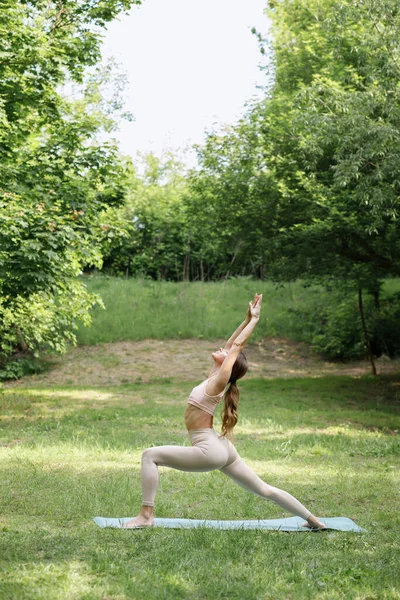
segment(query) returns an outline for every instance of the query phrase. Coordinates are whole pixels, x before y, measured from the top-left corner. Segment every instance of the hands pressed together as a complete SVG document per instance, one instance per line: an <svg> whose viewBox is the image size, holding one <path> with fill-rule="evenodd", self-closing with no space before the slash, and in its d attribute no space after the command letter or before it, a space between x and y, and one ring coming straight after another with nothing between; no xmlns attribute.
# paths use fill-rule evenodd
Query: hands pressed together
<svg viewBox="0 0 400 600"><path fill-rule="evenodd" d="M255 318L259 319L260 315L261 308L262 302L262 294L255 294L254 301L250 301L248 310L247 315L247 319L250 320L253 318Z"/></svg>

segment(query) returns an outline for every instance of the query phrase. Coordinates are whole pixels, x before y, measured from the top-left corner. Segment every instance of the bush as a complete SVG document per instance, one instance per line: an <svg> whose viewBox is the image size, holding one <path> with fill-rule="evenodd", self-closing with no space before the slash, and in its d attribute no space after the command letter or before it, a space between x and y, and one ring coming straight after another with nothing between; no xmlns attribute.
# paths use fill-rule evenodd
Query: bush
<svg viewBox="0 0 400 600"><path fill-rule="evenodd" d="M380 311L376 313L375 317L371 342L374 355L379 356L386 354L392 359L400 355L400 291L391 296L382 300Z"/></svg>
<svg viewBox="0 0 400 600"><path fill-rule="evenodd" d="M334 304L325 307L321 310L319 315L314 313L312 317L316 325L316 329L312 337L311 342L313 349L320 353L328 358L339 359L362 358L366 353L366 349L362 324L357 305L357 300L351 297Z"/></svg>
<svg viewBox="0 0 400 600"><path fill-rule="evenodd" d="M36 373L42 373L46 368L45 364L41 361L37 359L31 358L23 358L16 360L10 360L8 361L0 367L0 381L3 381L13 379L18 379L25 375L28 375Z"/></svg>
<svg viewBox="0 0 400 600"><path fill-rule="evenodd" d="M307 305L297 308L289 308L288 313L296 316L304 335L303 340L311 344L314 350L329 359L359 359L365 357L367 352L362 324L358 306L357 293L351 293L347 291L339 290L331 293L323 292L318 296L310 296ZM400 355L400 291L390 296L381 300L381 309L377 310L371 297L365 294L363 303L367 329L370 337L373 356L380 357L383 353L392 358Z"/></svg>
<svg viewBox="0 0 400 600"><path fill-rule="evenodd" d="M82 281L71 279L59 293L49 293L44 291L33 293L26 298L18 296L7 305L4 298L0 295L0 364L13 359L17 348L27 351L37 358L42 351L54 351L58 353L65 353L70 343L76 345L76 336L74 332L78 327L79 319L88 327L91 322L91 315L90 311L95 304L103 306L101 298L95 294L89 294Z"/></svg>

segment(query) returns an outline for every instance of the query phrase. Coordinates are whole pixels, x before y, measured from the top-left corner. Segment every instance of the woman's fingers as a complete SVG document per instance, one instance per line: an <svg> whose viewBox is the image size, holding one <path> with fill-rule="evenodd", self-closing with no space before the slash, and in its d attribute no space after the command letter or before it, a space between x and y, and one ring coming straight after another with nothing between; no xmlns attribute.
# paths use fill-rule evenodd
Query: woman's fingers
<svg viewBox="0 0 400 600"><path fill-rule="evenodd" d="M262 300L262 294L255 294L253 303L251 300L249 303L249 309L250 311L256 307L257 307L261 308Z"/></svg>
<svg viewBox="0 0 400 600"><path fill-rule="evenodd" d="M262 300L262 294L255 294L254 303L251 303L252 308L258 307L261 308Z"/></svg>
<svg viewBox="0 0 400 600"><path fill-rule="evenodd" d="M254 306L255 306L260 303L262 298L262 293L261 295L257 294L255 294L254 302Z"/></svg>

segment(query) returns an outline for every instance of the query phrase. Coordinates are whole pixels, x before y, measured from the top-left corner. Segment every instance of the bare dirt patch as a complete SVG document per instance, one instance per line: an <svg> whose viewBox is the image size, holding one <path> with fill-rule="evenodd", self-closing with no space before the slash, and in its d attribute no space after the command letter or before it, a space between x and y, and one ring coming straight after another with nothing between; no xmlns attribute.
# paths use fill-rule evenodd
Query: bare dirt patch
<svg viewBox="0 0 400 600"><path fill-rule="evenodd" d="M151 340L110 343L72 348L68 353L60 357L48 357L46 360L51 368L46 373L24 377L20 380L5 383L7 387L52 386L60 385L89 386L119 385L139 381L148 382L152 380L169 378L182 381L196 381L207 375L212 364L211 353L220 346L224 344L224 340L209 341L188 339L190 340ZM366 361L355 361L343 363L324 361L313 353L306 344L293 342L284 339L268 338L257 344L249 344L245 350L250 366L248 377L261 378L319 377L330 374L335 375L349 375L357 377L371 372L370 364ZM400 360L392 361L384 357L377 360L378 373L391 373L400 371Z"/></svg>

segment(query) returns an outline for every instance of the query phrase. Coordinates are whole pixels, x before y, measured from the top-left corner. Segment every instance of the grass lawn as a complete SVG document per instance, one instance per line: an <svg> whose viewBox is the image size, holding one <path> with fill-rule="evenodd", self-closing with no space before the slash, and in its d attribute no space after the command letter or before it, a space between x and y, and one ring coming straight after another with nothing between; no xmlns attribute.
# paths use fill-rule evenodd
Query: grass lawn
<svg viewBox="0 0 400 600"><path fill-rule="evenodd" d="M311 341L314 329L313 320L300 318L297 311L305 308L309 311L322 305L335 306L338 302L333 293L316 284L305 288L300 281L279 285L269 281L260 281L245 277L215 282L174 282L110 277L100 274L82 278L90 291L99 294L104 302L105 310L96 305L93 311L93 324L89 328L80 323L77 332L78 344L85 345L127 340L161 339L186 339L190 338L211 339L229 337L235 324L239 324L245 316L249 300L257 293L263 293L263 307L260 321L252 336L252 342L270 336L286 337L296 341ZM390 295L400 290L400 278L385 280L382 296ZM357 295L354 291L353 298L355 318L358 320Z"/></svg>
<svg viewBox="0 0 400 600"><path fill-rule="evenodd" d="M0 599L5 600L63 600L258 599L339 599L376 600L400 598L399 573L399 524L398 497L400 441L399 397L400 375L376 378L327 377L316 379L247 380L243 382L239 424L236 429L235 444L242 457L265 481L290 492L320 517L349 516L368 533L324 532L288 533L261 531L165 530L101 530L91 520L93 516L135 516L140 504L140 453L148 446L167 444L189 445L183 421L185 399L192 385L170 380L111 387L4 388L0 391L1 437ZM279 507L245 491L219 472L192 474L161 468L161 481L156 504L156 517L251 519L289 516Z"/></svg>

